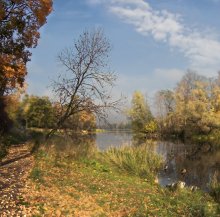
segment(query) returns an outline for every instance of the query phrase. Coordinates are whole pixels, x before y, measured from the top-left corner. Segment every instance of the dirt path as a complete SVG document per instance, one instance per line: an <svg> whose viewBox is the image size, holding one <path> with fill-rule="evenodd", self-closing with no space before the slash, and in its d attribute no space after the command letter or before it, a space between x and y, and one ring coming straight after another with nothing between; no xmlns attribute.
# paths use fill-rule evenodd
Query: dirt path
<svg viewBox="0 0 220 217"><path fill-rule="evenodd" d="M8 156L0 162L0 217L4 217L5 216L9 217L18 216L23 216L21 217L28 216L28 211L25 207L25 202L23 198L23 190L26 186L26 180L33 165L33 158L30 154L30 150L28 144L21 144L23 145L14 146L10 148Z"/></svg>

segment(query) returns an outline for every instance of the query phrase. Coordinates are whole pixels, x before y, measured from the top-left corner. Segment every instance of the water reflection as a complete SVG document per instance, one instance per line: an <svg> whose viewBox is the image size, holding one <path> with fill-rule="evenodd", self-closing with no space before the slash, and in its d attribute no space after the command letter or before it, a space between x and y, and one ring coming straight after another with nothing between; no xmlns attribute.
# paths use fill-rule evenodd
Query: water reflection
<svg viewBox="0 0 220 217"><path fill-rule="evenodd" d="M133 137L130 132L105 132L91 135L58 137L52 141L58 153L62 153L68 157L75 158L92 156L97 149L104 151L111 147L118 147L128 145L137 145L145 143L148 144L149 149L163 156L166 168L162 168L158 175L159 183L163 186L179 180L185 181L187 185L195 185L206 191L209 189L208 186L215 172L218 174L218 181L220 181L220 150L214 150L208 145L201 146L190 144L191 143L184 144L180 142L156 141L148 141L142 138Z"/></svg>
<svg viewBox="0 0 220 217"><path fill-rule="evenodd" d="M164 157L167 166L167 170L161 170L159 174L160 185L166 185L172 182L179 180L186 182L187 185L193 185L198 186L202 189L206 191L209 189L209 185L214 173L219 171L220 157L220 151L208 149L204 149L198 148L202 146L190 144L176 143L161 141L157 143L157 148L156 152L160 154ZM220 182L220 177L218 177L218 178Z"/></svg>
<svg viewBox="0 0 220 217"><path fill-rule="evenodd" d="M97 150L98 148L96 144L96 135L94 134L90 134L86 135L71 135L59 136L55 136L48 141L48 148L51 152L51 147L55 153L60 156L75 159L83 158L92 156Z"/></svg>
<svg viewBox="0 0 220 217"><path fill-rule="evenodd" d="M159 183L163 186L179 180L184 181L189 186L193 185L197 186L206 191L208 191L210 182L215 172L217 172L218 176L218 181L220 181L220 150L214 150L208 145L199 146L188 143L186 144L180 142L158 141L147 140L142 137L134 136L128 132L107 132L103 133L97 134L96 139L96 143L99 149L105 150L111 146L117 147L125 145L140 145L144 143L148 144L149 149L163 156L167 169L162 168L158 175Z"/></svg>
<svg viewBox="0 0 220 217"><path fill-rule="evenodd" d="M105 151L106 150L110 147L111 147L129 146L133 144L132 139L133 138L132 134L128 131L108 131L110 132L98 133L96 136L96 142L97 146L101 151Z"/></svg>

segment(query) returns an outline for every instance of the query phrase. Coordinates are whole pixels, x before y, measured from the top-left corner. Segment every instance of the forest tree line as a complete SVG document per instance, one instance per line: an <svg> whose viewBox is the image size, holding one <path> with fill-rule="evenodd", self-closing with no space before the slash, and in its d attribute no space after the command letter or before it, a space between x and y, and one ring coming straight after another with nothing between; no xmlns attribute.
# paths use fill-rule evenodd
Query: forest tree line
<svg viewBox="0 0 220 217"><path fill-rule="evenodd" d="M132 128L135 132L152 133L158 133L163 136L172 135L183 138L189 138L195 135L215 135L219 134L220 126L220 72L217 77L209 78L198 74L192 71L188 71L177 84L173 90L161 90L157 92L154 98L154 115L153 115L149 105L143 94L137 91L133 96L131 108L128 113L128 116L132 124Z"/></svg>
<svg viewBox="0 0 220 217"><path fill-rule="evenodd" d="M220 127L220 74L215 78L207 78L189 70L181 79L173 90L161 90L156 93L154 99L154 107L150 106L143 94L138 91L134 92L131 104L131 108L127 111L128 119L128 123L122 125L130 126L135 133L152 134L156 133L165 136L169 136L174 135L183 138L189 138L195 135L201 135L218 134ZM40 128L53 129L56 125L63 107L59 102L52 102L49 97L43 96L42 97L25 95L20 101L20 95L15 93L8 96L5 101L6 103L6 111L14 125L19 128ZM94 130L96 127L96 117L93 113L83 110L68 118L60 129L85 130Z"/></svg>
<svg viewBox="0 0 220 217"><path fill-rule="evenodd" d="M22 129L34 128L51 129L55 127L58 120L59 114L61 111L61 105L57 102L52 102L49 97L43 96L42 97L31 95L25 95L20 101L20 96L16 94L11 94L13 95L7 96L6 107L6 111L14 127ZM78 131L81 130L89 130L87 131L93 130L96 126L96 122L95 115L91 113L85 111L81 111L68 119L65 123L62 129L69 129Z"/></svg>

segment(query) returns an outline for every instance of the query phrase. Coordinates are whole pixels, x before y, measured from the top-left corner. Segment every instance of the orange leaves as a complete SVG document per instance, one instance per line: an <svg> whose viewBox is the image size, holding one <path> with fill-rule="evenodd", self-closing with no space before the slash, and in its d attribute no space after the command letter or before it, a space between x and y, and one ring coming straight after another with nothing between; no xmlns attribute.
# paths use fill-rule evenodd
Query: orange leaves
<svg viewBox="0 0 220 217"><path fill-rule="evenodd" d="M26 66L21 59L17 59L12 55L0 55L0 86L3 87L3 86L8 90L16 88L16 89L23 86L24 79L27 73L26 68Z"/></svg>
<svg viewBox="0 0 220 217"><path fill-rule="evenodd" d="M41 0L35 1L37 0L32 0L28 2L28 4L35 15L38 21L38 23L40 26L44 24L46 21L46 17L51 13L52 9L52 0Z"/></svg>
<svg viewBox="0 0 220 217"><path fill-rule="evenodd" d="M28 48L33 48L37 46L38 39L40 38L39 28L45 24L47 16L51 13L52 9L52 0L10 0L6 1L1 1L0 4L0 96L12 90L17 86L22 86L25 79L25 75L27 74L26 68L26 64L30 59L31 54Z"/></svg>
<svg viewBox="0 0 220 217"><path fill-rule="evenodd" d="M81 122L85 122L83 123L88 122L95 122L95 118L94 114L86 112L87 111L84 111L80 112L79 122L80 121Z"/></svg>

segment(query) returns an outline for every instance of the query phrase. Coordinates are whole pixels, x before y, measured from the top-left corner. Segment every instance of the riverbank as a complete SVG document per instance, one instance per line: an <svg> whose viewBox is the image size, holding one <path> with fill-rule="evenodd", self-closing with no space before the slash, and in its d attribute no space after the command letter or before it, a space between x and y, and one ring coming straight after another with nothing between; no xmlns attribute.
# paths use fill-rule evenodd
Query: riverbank
<svg viewBox="0 0 220 217"><path fill-rule="evenodd" d="M32 215L37 216L111 216L115 217L120 216L178 216L203 216L214 217L219 215L220 207L209 195L199 191L192 192L187 188L171 191L165 188L162 188L147 175L141 177L140 173L129 173L128 165L124 167L117 166L110 157L110 154L98 155L95 149L91 148L88 155L80 155L84 157L79 157L76 150L69 153L58 153L53 148L42 149L36 154L35 161L35 166L32 171L28 182L29 188L26 195L26 206L32 211ZM130 159L128 152L125 156ZM154 174L152 169L149 173Z"/></svg>

